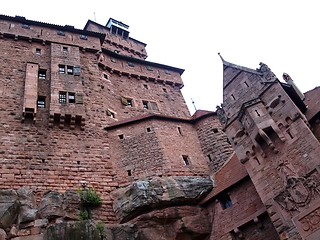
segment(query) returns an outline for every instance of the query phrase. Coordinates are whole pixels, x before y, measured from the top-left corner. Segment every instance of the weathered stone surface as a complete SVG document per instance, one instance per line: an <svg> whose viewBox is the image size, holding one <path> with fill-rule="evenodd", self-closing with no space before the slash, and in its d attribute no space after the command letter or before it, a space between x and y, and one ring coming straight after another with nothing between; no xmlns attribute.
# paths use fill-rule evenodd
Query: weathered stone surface
<svg viewBox="0 0 320 240"><path fill-rule="evenodd" d="M78 193L74 191L70 190L67 190L64 194L64 199L63 197L64 205L63 203L64 217L67 219L78 220L80 215L80 205L81 201Z"/></svg>
<svg viewBox="0 0 320 240"><path fill-rule="evenodd" d="M15 237L17 238L13 238L10 240L43 240L45 239L43 235L44 234L40 234L36 235L26 236Z"/></svg>
<svg viewBox="0 0 320 240"><path fill-rule="evenodd" d="M59 217L61 217L64 215L63 210L63 197L60 193L52 191L49 191L45 193L40 203L40 208L39 206L38 214L40 217L41 218L46 218L51 219Z"/></svg>
<svg viewBox="0 0 320 240"><path fill-rule="evenodd" d="M18 217L18 222L19 224L23 223L27 223L32 221L35 220L37 212L37 209L34 208L35 204L33 191L31 189L27 188L21 188L17 190L17 194L21 205Z"/></svg>
<svg viewBox="0 0 320 240"><path fill-rule="evenodd" d="M184 204L185 205L195 204L205 196L212 188L212 182L209 178L195 177L173 177L161 178L157 177L149 180L141 180L133 183L125 188L119 189L113 192L115 198L113 206L116 215L121 222L125 222L137 216L142 213L145 213L153 209L162 208L166 206L172 206Z"/></svg>
<svg viewBox="0 0 320 240"><path fill-rule="evenodd" d="M55 239L64 240L101 240L99 232L96 228L96 226L90 221L79 221L75 222L65 222L48 227L44 235L44 239L49 240L57 240Z"/></svg>
<svg viewBox="0 0 320 240"><path fill-rule="evenodd" d="M0 228L0 240L6 240L7 239L7 235L5 231L4 230Z"/></svg>
<svg viewBox="0 0 320 240"><path fill-rule="evenodd" d="M11 226L15 221L19 212L20 204L17 194L14 190L0 190L0 227L5 229L11 227Z"/></svg>

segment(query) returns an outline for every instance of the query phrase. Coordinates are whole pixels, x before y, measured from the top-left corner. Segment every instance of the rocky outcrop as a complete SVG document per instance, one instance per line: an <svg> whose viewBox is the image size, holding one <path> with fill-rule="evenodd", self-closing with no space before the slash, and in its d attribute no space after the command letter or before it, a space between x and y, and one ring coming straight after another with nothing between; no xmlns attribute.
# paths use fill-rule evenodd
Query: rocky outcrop
<svg viewBox="0 0 320 240"><path fill-rule="evenodd" d="M150 211L154 209L162 209L169 206L186 205L193 205L200 201L213 187L212 181L208 178L196 177L171 177L163 178L158 177L148 180L140 180L133 183L127 187L122 189L119 189L113 192L115 200L114 201L113 207L117 217L123 223L139 215Z"/></svg>
<svg viewBox="0 0 320 240"><path fill-rule="evenodd" d="M0 190L0 228L6 229L7 228L11 227L11 226L15 221L19 213L20 203L18 199L18 196L15 190Z"/></svg>
<svg viewBox="0 0 320 240"><path fill-rule="evenodd" d="M41 218L53 219L54 218L61 217L64 215L63 210L63 195L57 192L51 191L49 191L45 193L40 203L38 214L40 217Z"/></svg>

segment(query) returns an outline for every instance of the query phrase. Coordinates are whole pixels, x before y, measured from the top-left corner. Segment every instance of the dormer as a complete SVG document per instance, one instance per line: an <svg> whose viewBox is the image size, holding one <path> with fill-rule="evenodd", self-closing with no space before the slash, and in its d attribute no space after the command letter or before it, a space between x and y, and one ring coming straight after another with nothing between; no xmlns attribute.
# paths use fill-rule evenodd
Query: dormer
<svg viewBox="0 0 320 240"><path fill-rule="evenodd" d="M121 22L111 18L107 21L106 27L110 29L110 33L113 34L120 36L124 39L127 39L129 36L129 26Z"/></svg>

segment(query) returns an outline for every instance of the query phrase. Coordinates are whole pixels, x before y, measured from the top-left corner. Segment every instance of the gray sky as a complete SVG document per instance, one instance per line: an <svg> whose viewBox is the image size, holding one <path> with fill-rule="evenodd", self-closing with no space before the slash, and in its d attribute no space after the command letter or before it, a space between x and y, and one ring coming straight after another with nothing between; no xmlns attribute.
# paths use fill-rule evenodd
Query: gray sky
<svg viewBox="0 0 320 240"><path fill-rule="evenodd" d="M317 71L320 53L320 40L319 31L320 17L318 4L316 0L299 1L295 0L271 0L267 1L253 0L200 0L196 1L186 0L163 0L159 1L145 0L110 0L72 1L9 0L1 2L1 14L12 16L19 15L33 20L61 25L72 25L81 30L89 18L105 26L110 16L130 26L130 36L147 44L148 59L146 60L186 69L182 77L185 85L183 93L191 113L195 112L190 99L194 99L197 109L214 110L216 106L222 102L222 63L218 55L219 51L225 60L236 64L255 69L259 66L259 62L265 62L282 81L282 72L288 73L303 92L310 90L320 85L319 77Z"/></svg>

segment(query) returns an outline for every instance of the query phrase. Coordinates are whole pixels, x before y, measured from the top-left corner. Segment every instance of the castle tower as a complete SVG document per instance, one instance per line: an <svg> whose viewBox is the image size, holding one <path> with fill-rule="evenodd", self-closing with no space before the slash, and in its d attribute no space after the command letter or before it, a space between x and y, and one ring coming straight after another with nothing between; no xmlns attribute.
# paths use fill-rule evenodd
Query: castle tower
<svg viewBox="0 0 320 240"><path fill-rule="evenodd" d="M273 223L281 237L285 239L318 239L320 232L319 212L320 208L319 194L320 186L319 163L320 145L318 140L309 128L309 124L304 114L307 108L302 99L300 94L292 84L280 82L266 64L260 63L260 67L256 70L243 67L227 62L222 59L223 63L223 107L216 110L225 126L225 131L239 159L244 165L262 201L266 207Z"/></svg>

